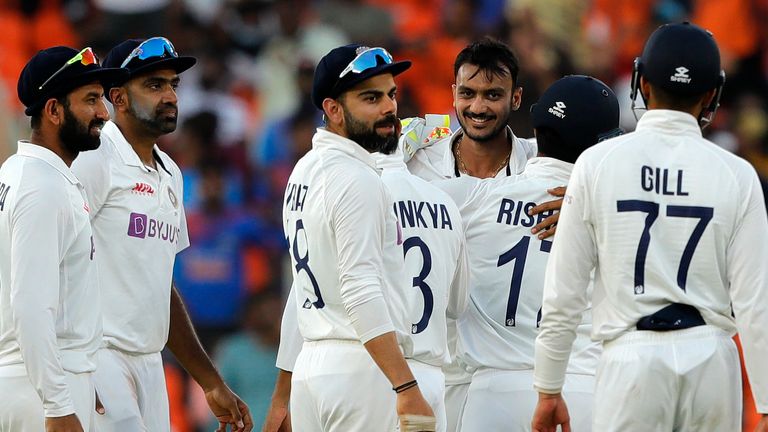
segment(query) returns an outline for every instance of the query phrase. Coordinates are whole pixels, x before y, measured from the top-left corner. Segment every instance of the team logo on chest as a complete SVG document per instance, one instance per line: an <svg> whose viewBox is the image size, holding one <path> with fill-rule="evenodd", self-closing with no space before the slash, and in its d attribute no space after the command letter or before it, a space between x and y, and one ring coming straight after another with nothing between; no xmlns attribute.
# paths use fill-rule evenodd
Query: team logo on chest
<svg viewBox="0 0 768 432"><path fill-rule="evenodd" d="M169 185L167 189L168 196L170 200L171 203L175 209L178 209L178 199L173 191Z"/></svg>

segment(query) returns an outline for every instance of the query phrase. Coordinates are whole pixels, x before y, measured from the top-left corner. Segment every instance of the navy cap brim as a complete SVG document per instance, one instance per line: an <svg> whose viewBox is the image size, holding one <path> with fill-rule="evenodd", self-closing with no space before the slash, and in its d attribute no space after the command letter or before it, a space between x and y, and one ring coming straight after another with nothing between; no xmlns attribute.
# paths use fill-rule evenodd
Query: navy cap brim
<svg viewBox="0 0 768 432"><path fill-rule="evenodd" d="M333 88L330 97L336 97L360 83L375 76L388 73L394 77L404 72L411 67L412 63L408 59L388 64L384 64L364 71L358 74L354 74L352 78L340 80L338 84Z"/></svg>
<svg viewBox="0 0 768 432"><path fill-rule="evenodd" d="M66 82L51 82L52 86L51 91L46 91L41 99L36 103L30 106L25 109L25 115L30 116L35 115L45 104L50 99L65 95L79 87L95 82L99 82L103 87L106 94L113 83L127 79L129 75L127 69L117 68L100 68L88 71L67 79Z"/></svg>
<svg viewBox="0 0 768 432"><path fill-rule="evenodd" d="M148 63L147 64L127 69L128 73L122 81L114 81L112 86L118 86L123 84L134 77L139 76L148 72L164 69L172 69L178 74L179 74L191 68L197 63L197 59L195 57L187 56L180 56L178 57L170 57Z"/></svg>

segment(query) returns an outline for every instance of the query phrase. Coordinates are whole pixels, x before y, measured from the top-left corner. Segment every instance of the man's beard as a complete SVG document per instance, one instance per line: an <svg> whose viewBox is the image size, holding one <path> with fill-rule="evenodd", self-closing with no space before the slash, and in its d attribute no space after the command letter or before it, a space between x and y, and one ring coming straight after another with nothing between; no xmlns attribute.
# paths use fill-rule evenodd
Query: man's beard
<svg viewBox="0 0 768 432"><path fill-rule="evenodd" d="M83 151L96 150L100 145L100 135L94 135L90 132L92 128L97 127L101 130L106 122L101 119L93 119L86 126L79 121L69 107L65 107L64 114L64 122L58 132L60 140L65 150L73 154L76 154Z"/></svg>
<svg viewBox="0 0 768 432"><path fill-rule="evenodd" d="M390 135L382 136L375 131L377 127L393 126L397 131L397 122L399 121L394 114L387 115L385 118L378 121L370 128L363 122L355 118L345 109L344 114L347 137L358 144L365 149L371 152L378 152L384 154L393 154L397 148L399 137L394 133Z"/></svg>
<svg viewBox="0 0 768 432"><path fill-rule="evenodd" d="M461 116L457 111L457 117L463 132L467 137L477 142L484 142L491 141L505 131L511 116L511 109L505 113L503 113L502 120L498 122L492 130L483 134L484 135L475 134L472 130L468 130L465 123L465 117L473 117L477 119L482 119L492 117L484 114L473 114L467 111L464 111ZM498 116L495 120L499 120Z"/></svg>
<svg viewBox="0 0 768 432"><path fill-rule="evenodd" d="M147 128L147 130L158 136L167 134L175 131L177 126L178 110L176 104L167 103L157 107L153 113L138 107L132 100L129 106L129 113L142 124ZM164 118L166 110L172 110L176 111L176 116L169 118Z"/></svg>

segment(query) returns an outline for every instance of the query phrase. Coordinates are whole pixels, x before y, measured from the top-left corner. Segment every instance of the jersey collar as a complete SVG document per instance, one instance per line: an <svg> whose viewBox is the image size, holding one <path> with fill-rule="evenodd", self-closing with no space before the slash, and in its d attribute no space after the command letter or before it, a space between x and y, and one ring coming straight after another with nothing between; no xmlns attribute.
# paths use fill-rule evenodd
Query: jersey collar
<svg viewBox="0 0 768 432"><path fill-rule="evenodd" d="M510 126L506 126L507 140L511 143L511 151L509 161L505 169L500 170L495 177L507 177L522 173L527 161L526 152L521 148L516 150L518 138L514 134ZM459 170L453 151L454 146L457 140L465 134L459 127L453 135L445 151L442 163L443 163L442 170L443 174L447 178L461 177L462 175Z"/></svg>
<svg viewBox="0 0 768 432"><path fill-rule="evenodd" d="M329 148L339 150L361 161L375 170L377 170L376 161L370 153L355 142L321 127L317 129L312 141L312 145L313 149Z"/></svg>
<svg viewBox="0 0 768 432"><path fill-rule="evenodd" d="M71 170L57 154L47 148L32 143L26 140L20 140L18 143L18 147L17 154L20 155L35 158L43 161L50 165L58 171L72 184L79 184L80 182Z"/></svg>
<svg viewBox="0 0 768 432"><path fill-rule="evenodd" d="M701 138L702 136L701 128L698 122L693 116L688 113L673 110L653 109L646 112L639 120L636 129L637 131L646 130L657 130L672 134L680 134L681 132Z"/></svg>
<svg viewBox="0 0 768 432"><path fill-rule="evenodd" d="M138 155L114 122L110 120L106 122L102 130L102 136L106 136L112 142L124 164L128 166L138 167L144 170L148 170L140 159ZM159 166L170 175L173 175L166 167L160 156L157 144L155 144L153 150L153 155Z"/></svg>

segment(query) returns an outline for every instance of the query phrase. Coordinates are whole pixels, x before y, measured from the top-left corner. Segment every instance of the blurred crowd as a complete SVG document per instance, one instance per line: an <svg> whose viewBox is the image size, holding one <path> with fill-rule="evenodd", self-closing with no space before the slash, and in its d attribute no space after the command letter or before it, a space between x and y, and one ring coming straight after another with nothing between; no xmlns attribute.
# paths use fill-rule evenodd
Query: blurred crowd
<svg viewBox="0 0 768 432"><path fill-rule="evenodd" d="M636 120L629 106L629 78L634 57L638 56L647 35L661 23L689 20L712 31L720 46L727 81L721 107L707 137L754 164L768 192L768 0L200 0L0 0L0 138L0 161L15 151L15 141L28 136L28 125L16 96L16 84L21 67L39 49L55 45L91 46L102 58L111 47L129 37L167 36L181 54L197 56L199 64L184 74L179 91L180 122L177 130L159 144L176 159L184 174L185 203L192 246L178 257L174 276L205 346L213 353L226 381L249 403L257 425L262 423L274 381L274 361L284 294L290 281L281 222L281 205L285 183L296 160L308 150L321 114L310 104L313 67L329 49L350 42L386 47L397 58L410 58L415 65L398 79L399 116L405 117L428 113L452 113L453 58L471 39L491 34L511 45L521 60L522 107L510 121L517 136L533 136L527 113L543 89L564 74L590 74L613 86L622 103L622 127L632 130ZM213 430L201 395L169 357L167 371L175 432Z"/></svg>

